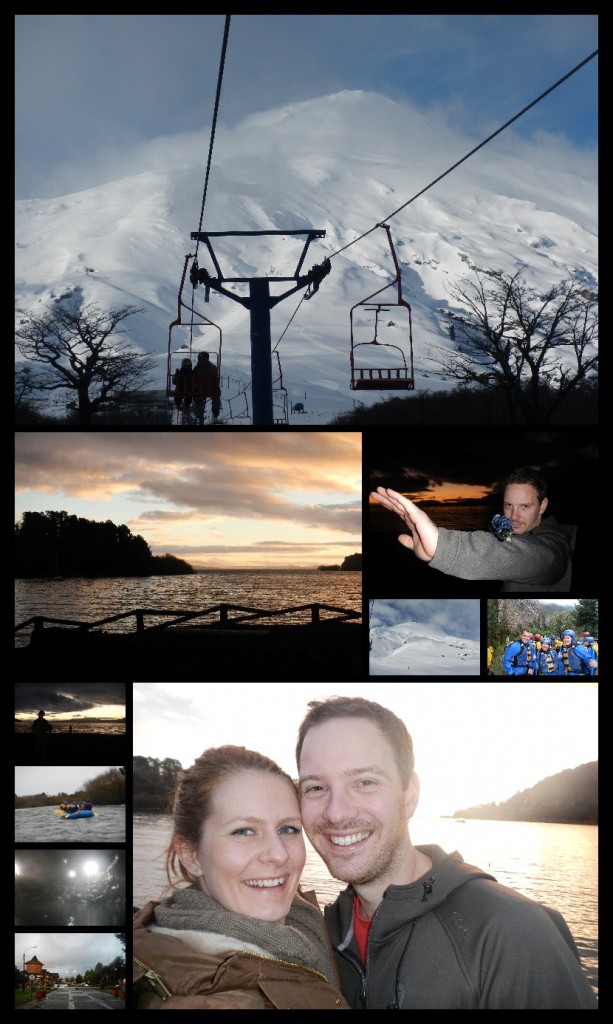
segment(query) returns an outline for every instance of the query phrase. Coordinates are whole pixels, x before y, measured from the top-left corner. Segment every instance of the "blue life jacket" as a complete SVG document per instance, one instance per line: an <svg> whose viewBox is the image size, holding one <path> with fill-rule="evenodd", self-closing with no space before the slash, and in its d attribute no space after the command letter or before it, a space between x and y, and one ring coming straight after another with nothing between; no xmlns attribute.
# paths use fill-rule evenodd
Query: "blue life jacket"
<svg viewBox="0 0 613 1024"><path fill-rule="evenodd" d="M524 644L519 641L513 641L506 649L503 658L503 668L508 675L526 674L529 668L538 669L536 649L533 643L529 642ZM520 672L514 671L520 668Z"/></svg>
<svg viewBox="0 0 613 1024"><path fill-rule="evenodd" d="M543 676L548 675L558 675L559 669L559 659L554 651L549 650L548 652L540 651L538 662L539 668L539 675Z"/></svg>
<svg viewBox="0 0 613 1024"><path fill-rule="evenodd" d="M585 647L581 645L575 645L568 647L563 647L559 650L558 655L560 670L560 675L590 675L589 660L589 655Z"/></svg>

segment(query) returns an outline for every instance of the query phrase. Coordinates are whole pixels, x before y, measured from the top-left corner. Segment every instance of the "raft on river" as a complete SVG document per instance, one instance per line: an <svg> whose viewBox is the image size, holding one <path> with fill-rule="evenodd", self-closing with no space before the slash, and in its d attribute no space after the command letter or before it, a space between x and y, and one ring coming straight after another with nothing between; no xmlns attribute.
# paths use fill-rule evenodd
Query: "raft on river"
<svg viewBox="0 0 613 1024"><path fill-rule="evenodd" d="M94 810L76 810L78 811L63 814L63 818L68 818L72 819L89 817L96 816Z"/></svg>

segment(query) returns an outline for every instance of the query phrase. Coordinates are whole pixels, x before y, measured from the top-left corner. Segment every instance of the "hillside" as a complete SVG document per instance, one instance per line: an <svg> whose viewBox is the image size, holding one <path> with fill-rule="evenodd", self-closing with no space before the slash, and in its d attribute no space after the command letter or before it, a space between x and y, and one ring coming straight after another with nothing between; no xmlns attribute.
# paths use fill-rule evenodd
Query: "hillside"
<svg viewBox="0 0 613 1024"><path fill-rule="evenodd" d="M584 824L598 825L598 762L594 761L564 771L540 781L535 786L519 792L504 802L486 804L458 810L454 813L453 818L487 819Z"/></svg>
<svg viewBox="0 0 613 1024"><path fill-rule="evenodd" d="M478 642L467 638L434 631L423 623L410 621L390 627L376 627L370 630L370 649L369 670L371 675L477 675L479 671L480 652Z"/></svg>

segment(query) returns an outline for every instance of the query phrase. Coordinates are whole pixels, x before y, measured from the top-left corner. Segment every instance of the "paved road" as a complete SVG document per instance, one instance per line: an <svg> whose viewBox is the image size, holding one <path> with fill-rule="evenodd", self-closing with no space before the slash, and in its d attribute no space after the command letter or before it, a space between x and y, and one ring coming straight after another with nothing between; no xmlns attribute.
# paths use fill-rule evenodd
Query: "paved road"
<svg viewBox="0 0 613 1024"><path fill-rule="evenodd" d="M51 991L42 999L33 1001L24 1005L23 1009L76 1010L117 1009L126 1010L126 1000L97 990L77 989L60 989Z"/></svg>

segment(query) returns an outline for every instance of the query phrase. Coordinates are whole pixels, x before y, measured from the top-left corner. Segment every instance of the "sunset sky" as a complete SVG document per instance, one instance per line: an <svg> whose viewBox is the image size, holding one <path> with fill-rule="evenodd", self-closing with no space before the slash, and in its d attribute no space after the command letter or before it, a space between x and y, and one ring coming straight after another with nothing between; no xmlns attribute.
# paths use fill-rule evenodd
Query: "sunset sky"
<svg viewBox="0 0 613 1024"><path fill-rule="evenodd" d="M573 502L567 484L569 474L578 473L583 477L597 471L598 449L596 430L589 428L574 428L566 432L556 430L542 431L484 430L475 426L453 431L439 426L417 435L409 431L398 431L383 446L374 434L365 441L364 459L369 479L369 492L378 486L389 487L407 495L416 501L467 502L484 500L509 471L521 466L536 466L547 481L552 506ZM576 499L573 504L580 508L582 503Z"/></svg>
<svg viewBox="0 0 613 1024"><path fill-rule="evenodd" d="M115 682L52 683L36 682L17 682L15 686L15 719L22 721L35 720L39 710L44 710L46 719L51 722L55 720L69 721L79 719L106 719L123 720L126 714L126 684Z"/></svg>
<svg viewBox="0 0 613 1024"><path fill-rule="evenodd" d="M176 432L16 433L16 521L26 511L61 511L91 520L126 524L132 533L144 537L154 555L170 553L189 562L195 568L231 568L304 567L340 563L345 556L361 550L361 436L355 433L295 432L288 434L241 432L180 433Z"/></svg>
<svg viewBox="0 0 613 1024"><path fill-rule="evenodd" d="M134 755L177 759L186 768L208 747L229 743L250 747L272 757L293 777L296 773L294 752L298 727L308 708L308 701L332 695L362 696L388 707L403 719L413 738L417 773L422 784L418 815L452 814L457 809L492 801L501 801L551 775L598 759L598 683L483 683L373 682L367 683L222 684L208 683L138 683L133 686Z"/></svg>

